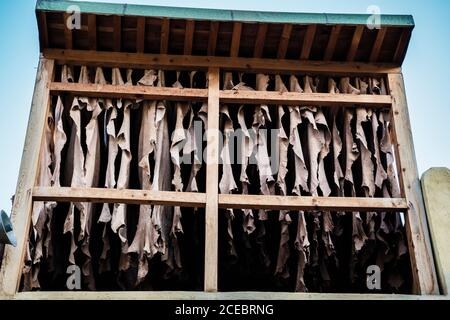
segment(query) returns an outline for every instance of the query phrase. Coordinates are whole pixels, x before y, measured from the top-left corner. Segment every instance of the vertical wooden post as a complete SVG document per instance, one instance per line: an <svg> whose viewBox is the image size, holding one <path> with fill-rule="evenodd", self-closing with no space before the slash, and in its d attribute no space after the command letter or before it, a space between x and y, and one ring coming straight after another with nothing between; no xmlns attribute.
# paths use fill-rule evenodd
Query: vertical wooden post
<svg viewBox="0 0 450 320"><path fill-rule="evenodd" d="M206 170L206 182L205 235L205 257L204 280L204 290L208 292L217 292L218 288L218 180L219 168L218 164L219 156L219 97L220 77L218 68L209 68L208 75L208 106L207 150L206 159L207 163Z"/></svg>
<svg viewBox="0 0 450 320"><path fill-rule="evenodd" d="M17 240L17 247L6 246L5 250L5 254L0 275L0 292L4 295L13 295L17 292L22 273L25 251L27 243L31 220L32 200L32 189L35 184L38 167L40 149L42 144L47 114L51 101L50 97L49 84L52 81L54 72L54 61L41 57L39 63L26 136L21 163L17 186L12 211L12 221Z"/></svg>
<svg viewBox="0 0 450 320"><path fill-rule="evenodd" d="M388 83L392 100L392 108L394 131L394 137L396 144L396 160L398 164L399 177L402 188L409 207L405 217L408 244L412 267L413 281L413 292L419 294L438 294L439 292L430 241L426 216L421 189L414 149L410 122L405 92L403 77L401 73L388 75Z"/></svg>

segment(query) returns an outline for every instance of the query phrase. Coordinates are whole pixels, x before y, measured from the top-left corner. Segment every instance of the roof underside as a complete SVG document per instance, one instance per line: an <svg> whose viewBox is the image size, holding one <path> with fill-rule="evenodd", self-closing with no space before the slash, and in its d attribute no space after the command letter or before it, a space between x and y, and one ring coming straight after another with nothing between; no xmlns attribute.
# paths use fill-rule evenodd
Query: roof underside
<svg viewBox="0 0 450 320"><path fill-rule="evenodd" d="M133 52L210 56L251 57L277 59L294 59L322 61L346 61L392 63L401 64L405 56L414 23L410 15L380 15L380 29L370 29L366 26L369 16L364 14L335 14L260 12L166 7L49 0L38 0L36 8L40 35L41 49L51 48L85 50ZM65 21L74 5L81 11L81 29L68 30Z"/></svg>

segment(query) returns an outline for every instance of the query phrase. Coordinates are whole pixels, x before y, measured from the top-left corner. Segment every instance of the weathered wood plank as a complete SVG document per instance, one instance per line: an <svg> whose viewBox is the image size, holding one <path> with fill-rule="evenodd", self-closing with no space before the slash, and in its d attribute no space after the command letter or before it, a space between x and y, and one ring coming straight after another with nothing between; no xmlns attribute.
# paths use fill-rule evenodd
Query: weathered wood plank
<svg viewBox="0 0 450 320"><path fill-rule="evenodd" d="M44 56L50 59L55 59L60 63L64 63L111 67L138 68L159 67L167 69L186 69L190 70L195 69L201 69L205 70L210 67L215 67L227 70L232 70L274 73L288 73L303 72L334 75L371 75L393 73L400 73L401 69L398 64L365 63L355 62L304 61L300 62L293 60L262 59L258 58L196 56L170 55L146 54L133 53L74 50L46 49L44 52Z"/></svg>
<svg viewBox="0 0 450 320"><path fill-rule="evenodd" d="M256 37L254 49L254 55L253 53L254 58L261 58L264 50L265 41L268 27L268 24L264 23L260 23L258 26L257 36Z"/></svg>
<svg viewBox="0 0 450 320"><path fill-rule="evenodd" d="M240 22L235 22L233 25L233 29L231 42L230 53L230 57L237 57L239 54L240 42L242 27L242 23Z"/></svg>
<svg viewBox="0 0 450 320"><path fill-rule="evenodd" d="M401 34L399 42L398 42L396 50L393 58L393 62L396 63L400 64L403 60L406 53L406 50L412 33L410 29L404 29Z"/></svg>
<svg viewBox="0 0 450 320"><path fill-rule="evenodd" d="M195 23L195 21L193 20L187 20L186 22L186 26L184 44L184 55L191 55L192 53L192 49L194 37Z"/></svg>
<svg viewBox="0 0 450 320"><path fill-rule="evenodd" d="M114 21L114 25L113 38L114 51L119 52L121 51L122 43L122 25L121 16L115 16L113 17Z"/></svg>
<svg viewBox="0 0 450 320"><path fill-rule="evenodd" d="M24 257L30 228L32 204L32 189L35 183L37 175L40 149L41 148L47 115L50 107L50 94L48 85L52 80L54 72L54 61L41 57L39 63L26 136L18 179L11 216L14 227L17 240L17 247L6 246L4 259L0 275L0 291L5 295L14 295L18 289L23 267Z"/></svg>
<svg viewBox="0 0 450 320"><path fill-rule="evenodd" d="M443 294L449 296L450 280L450 256L448 253L448 247L450 243L450 208L449 204L450 194L450 170L447 168L431 168L422 175L421 182L423 195L426 209L426 213L429 224L436 268L439 276L438 281Z"/></svg>
<svg viewBox="0 0 450 320"><path fill-rule="evenodd" d="M41 47L43 48L41 49L46 48L49 46L48 29L46 12L39 12L37 13L39 28L40 32L39 32Z"/></svg>
<svg viewBox="0 0 450 320"><path fill-rule="evenodd" d="M259 104L263 103L271 105L275 104L296 105L318 105L326 107L334 106L339 107L345 106L354 107L357 105L361 105L377 107L386 107L391 105L391 97L387 95L359 95L343 94L313 93L311 94L287 92L283 93L267 91L246 91L224 90L220 92L221 103L227 103Z"/></svg>
<svg viewBox="0 0 450 320"><path fill-rule="evenodd" d="M167 54L168 50L169 43L170 25L170 19L166 18L163 18L161 24L160 46L160 53L163 54Z"/></svg>
<svg viewBox="0 0 450 320"><path fill-rule="evenodd" d="M205 193L183 192L157 191L126 189L92 188L77 188L63 187L59 188L49 187L34 187L32 193L33 201L79 202L108 203L143 204L149 204L188 207L205 207L206 197Z"/></svg>
<svg viewBox="0 0 450 320"><path fill-rule="evenodd" d="M92 50L97 50L97 28L96 15L92 14L88 15L88 31L89 45L89 49Z"/></svg>
<svg viewBox="0 0 450 320"><path fill-rule="evenodd" d="M383 294L371 293L367 294L353 293L304 293L300 292L296 293L288 292L244 292L205 292L183 291L156 291L98 292L79 291L63 292L41 292L25 292L19 293L14 297L9 297L9 299L22 300L233 300L301 300L409 300L413 301L424 300L449 300L445 296L392 294Z"/></svg>
<svg viewBox="0 0 450 320"><path fill-rule="evenodd" d="M303 93L293 93L289 92L283 93L267 91L248 91L220 90L219 95L220 101L224 103L232 103L255 104L266 103L272 105L276 104L295 105L319 105L325 107L340 107L345 106L354 107L357 105L363 105L375 107L389 107L391 103L391 97L387 95L363 95L316 93L307 94ZM201 101L206 101L208 97L208 89L202 89L178 88L166 87L162 88L156 87L87 84L52 82L49 87L52 94L61 93L67 93L91 97L99 97L141 99L150 99L180 101L190 100Z"/></svg>
<svg viewBox="0 0 450 320"><path fill-rule="evenodd" d="M219 160L219 102L220 80L219 68L210 68L208 72L209 93L208 97L207 144L206 157L206 192L205 225L205 256L204 279L204 291L209 292L216 292L218 289L218 208Z"/></svg>
<svg viewBox="0 0 450 320"><path fill-rule="evenodd" d="M373 211L399 211L406 210L408 207L405 199L399 198L363 198L355 197L353 198L335 197L279 196L242 195L241 195L237 194L219 194L219 208L254 209L285 210L319 210L342 211Z"/></svg>
<svg viewBox="0 0 450 320"><path fill-rule="evenodd" d="M369 58L369 62L376 62L378 59L379 55L385 36L387 29L386 27L379 29Z"/></svg>
<svg viewBox="0 0 450 320"><path fill-rule="evenodd" d="M388 74L388 84L392 98L392 103L394 143L396 147L396 160L398 164L402 190L407 201L409 209L405 217L408 244L411 261L413 268L412 272L413 278L413 287L414 293L423 294L438 294L438 288L436 274L431 247L424 205L423 202L415 155L409 116L402 74Z"/></svg>
<svg viewBox="0 0 450 320"><path fill-rule="evenodd" d="M324 56L324 61L328 61L332 60L337 42L342 26L340 25L336 25L332 27L332 29L329 40L328 41Z"/></svg>
<svg viewBox="0 0 450 320"><path fill-rule="evenodd" d="M308 25L303 42L303 44L301 50L300 59L302 60L306 60L309 58L314 39L316 32L317 26L315 25Z"/></svg>
<svg viewBox="0 0 450 320"><path fill-rule="evenodd" d="M73 47L73 37L72 30L68 28L68 22L71 18L72 19L70 14L68 13L64 13L64 31L65 47L66 49L71 50Z"/></svg>
<svg viewBox="0 0 450 320"><path fill-rule="evenodd" d="M219 27L219 22L217 21L211 21L210 27L210 31L209 36L207 54L210 56L214 56L216 51L217 42Z"/></svg>
<svg viewBox="0 0 450 320"><path fill-rule="evenodd" d="M353 35L351 44L349 50L347 54L347 58L346 60L350 62L354 61L360 42L365 26L361 25L355 27L355 30Z"/></svg>
<svg viewBox="0 0 450 320"><path fill-rule="evenodd" d="M142 99L170 100L179 101L193 100L198 101L206 101L208 97L208 93L207 89L199 89L183 88L183 89L168 87L153 87L137 86L115 85L82 84L76 83L64 83L54 82L50 84L50 89L52 93L68 93L90 97L99 97Z"/></svg>
<svg viewBox="0 0 450 320"><path fill-rule="evenodd" d="M278 51L277 56L278 59L284 59L286 55L287 50L293 26L292 24L285 24L283 27L282 33L278 47Z"/></svg>
<svg viewBox="0 0 450 320"><path fill-rule="evenodd" d="M136 35L136 51L139 53L144 53L145 49L145 39L146 25L146 21L145 17L139 17L137 18Z"/></svg>

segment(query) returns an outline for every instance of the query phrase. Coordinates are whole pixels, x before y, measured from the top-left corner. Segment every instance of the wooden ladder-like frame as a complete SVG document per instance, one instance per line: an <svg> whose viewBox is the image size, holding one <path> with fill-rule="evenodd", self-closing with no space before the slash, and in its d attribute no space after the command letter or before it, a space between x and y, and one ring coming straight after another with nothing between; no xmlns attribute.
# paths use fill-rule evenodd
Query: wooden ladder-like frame
<svg viewBox="0 0 450 320"><path fill-rule="evenodd" d="M11 298L35 299L46 298L97 298L101 299L128 298L154 299L169 298L209 298L208 293L216 293L215 297L238 298L274 298L272 293L234 293L218 293L218 208L252 208L302 210L316 209L338 211L401 211L405 213L408 246L411 259L413 282L413 293L417 295L439 294L414 150L404 86L401 70L398 66L367 63L342 63L280 60L246 58L208 57L119 53L49 49L44 51L40 59L22 160L12 213L12 217L18 242L16 249L7 245L0 275L0 296ZM218 194L219 165L219 141L218 132L220 103L256 103L294 105L318 105L326 107L363 105L374 107L392 108L396 161L402 198L359 198L229 195ZM50 201L65 202L85 202L149 204L156 204L205 208L205 255L204 292L78 292L52 293L44 292L18 293L31 219L33 201ZM36 185L40 149L42 144L47 114L50 109L52 95L66 92L83 96L208 101L208 121L206 168L206 193L199 193L135 190L56 188L41 187ZM298 72L353 76L358 75L387 75L389 95L306 94L250 91L237 92L219 90L220 69L259 72L282 73ZM64 83L53 82L56 63L62 64L95 65L110 67L181 69L200 69L208 71L209 89L187 89ZM358 298L362 295L340 294L276 293L277 298L300 299ZM368 294L364 297L394 298L393 295ZM416 297L403 294L402 298Z"/></svg>

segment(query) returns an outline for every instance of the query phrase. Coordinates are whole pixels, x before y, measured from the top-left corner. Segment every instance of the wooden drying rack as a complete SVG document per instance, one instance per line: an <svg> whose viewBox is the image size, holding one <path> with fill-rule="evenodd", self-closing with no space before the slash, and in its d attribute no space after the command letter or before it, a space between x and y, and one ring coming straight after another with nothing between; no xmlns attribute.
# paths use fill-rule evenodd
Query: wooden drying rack
<svg viewBox="0 0 450 320"><path fill-rule="evenodd" d="M322 299L387 298L417 299L429 294L438 294L438 289L426 223L425 213L417 170L403 79L400 67L388 64L345 62L330 62L296 61L254 58L153 54L45 49L40 59L18 183L13 209L13 219L19 246L15 249L7 247L0 279L1 291L5 297L21 299L241 299L267 298L290 299ZM206 193L200 193L136 190L61 188L47 188L36 186L39 156L47 115L50 109L52 95L66 92L82 96L142 98L146 99L208 101L208 129L219 129L219 103L231 103L248 104L319 105L325 107L364 105L391 109L394 133L394 145L401 192L401 198L363 198L307 197L218 194L219 167L218 163L219 141L216 130L208 130L207 142ZM400 211L405 213L407 240L411 260L414 295L287 293L230 293L218 292L218 208L251 208L303 210L360 211ZM31 217L33 201L51 201L63 202L88 202L168 205L205 208L205 251L204 292L42 292L18 293ZM278 73L310 73L351 76L364 75L380 75L387 76L388 95L357 95L316 93L312 94L247 91L243 92L219 90L220 70ZM66 83L53 83L55 64L75 64L107 67L204 70L208 72L209 89L187 89Z"/></svg>

